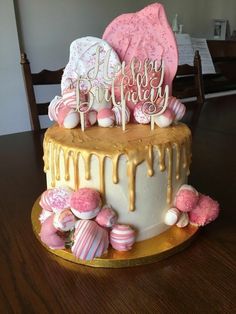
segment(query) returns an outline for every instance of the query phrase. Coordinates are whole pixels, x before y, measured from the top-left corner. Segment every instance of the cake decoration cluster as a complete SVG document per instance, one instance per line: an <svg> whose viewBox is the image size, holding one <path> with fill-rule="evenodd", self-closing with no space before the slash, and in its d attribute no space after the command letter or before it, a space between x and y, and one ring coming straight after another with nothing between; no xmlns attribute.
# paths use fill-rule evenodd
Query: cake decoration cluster
<svg viewBox="0 0 236 314"><path fill-rule="evenodd" d="M110 205L106 204L102 205L101 195L97 190L89 188L81 188L76 191L71 190L66 187L56 187L58 188L48 189L42 193L39 203L42 209L39 219L41 224L40 237L41 241L47 246L53 250L58 249L70 248L75 257L82 260L91 260L96 257L100 257L108 250L109 244L116 250L121 251L126 251L131 250L136 238L136 232L131 226L124 224L119 224L116 212Z"/></svg>
<svg viewBox="0 0 236 314"><path fill-rule="evenodd" d="M218 217L220 209L218 202L214 200L210 197L200 193L194 188L190 185L185 184L180 187L175 197L173 207L166 212L164 221L168 226L176 225L181 228L186 226L190 223L197 226L204 226L213 221Z"/></svg>
<svg viewBox="0 0 236 314"><path fill-rule="evenodd" d="M118 17L107 26L102 39L90 36L80 38L75 40L71 43L69 61L64 70L61 83L61 96L56 96L51 102L49 108L49 118L65 128L75 128L80 124L82 131L95 124L104 127L122 126L124 131L127 123L151 124L152 131L155 124L159 127L169 127L173 122L181 120L185 112L185 106L178 100L171 96L172 81L176 73L178 62L177 48L173 33L170 28L162 5L155 3L134 14ZM138 34L138 41L131 34ZM137 26L142 24L142 30ZM155 41L155 46L151 43Z"/></svg>

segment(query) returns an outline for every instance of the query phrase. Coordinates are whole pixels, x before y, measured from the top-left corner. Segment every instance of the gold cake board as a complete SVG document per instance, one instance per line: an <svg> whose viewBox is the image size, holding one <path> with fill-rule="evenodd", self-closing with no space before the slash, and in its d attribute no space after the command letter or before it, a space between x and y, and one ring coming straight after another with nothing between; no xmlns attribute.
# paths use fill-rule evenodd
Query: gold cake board
<svg viewBox="0 0 236 314"><path fill-rule="evenodd" d="M39 236L40 226L39 216L42 210L39 204L39 197L34 203L31 214L31 219L34 233L39 241L48 251L64 259L75 263L94 267L115 268L129 267L152 263L168 257L182 250L187 247L196 235L199 228L190 224L184 228L179 228L175 226L172 227L155 237L135 243L131 251L121 252L117 251L110 247L109 246L108 252L104 254L101 258L96 258L90 261L84 261L76 258L69 249L57 250L52 250L42 243Z"/></svg>

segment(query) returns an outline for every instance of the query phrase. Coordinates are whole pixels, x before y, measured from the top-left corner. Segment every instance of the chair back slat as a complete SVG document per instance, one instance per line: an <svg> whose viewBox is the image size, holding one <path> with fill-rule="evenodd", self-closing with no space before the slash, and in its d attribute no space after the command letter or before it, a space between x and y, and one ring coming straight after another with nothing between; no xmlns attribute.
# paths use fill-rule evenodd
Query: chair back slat
<svg viewBox="0 0 236 314"><path fill-rule="evenodd" d="M55 71L44 69L38 73L31 73L30 63L25 53L22 53L20 62L22 67L22 71L24 80L27 99L31 125L32 129L38 131L42 128L40 126L39 115L47 115L50 102L40 103L39 104L36 100L34 86L43 85L41 86L52 85L58 85L61 83L61 79L63 72L63 68Z"/></svg>

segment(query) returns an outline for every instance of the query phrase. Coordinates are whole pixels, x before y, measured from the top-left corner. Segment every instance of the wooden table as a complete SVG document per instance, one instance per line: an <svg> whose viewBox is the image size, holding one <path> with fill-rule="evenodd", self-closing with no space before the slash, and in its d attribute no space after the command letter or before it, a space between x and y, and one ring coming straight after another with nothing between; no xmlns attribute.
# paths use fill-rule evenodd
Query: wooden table
<svg viewBox="0 0 236 314"><path fill-rule="evenodd" d="M193 144L193 159L190 180L197 189L218 199L222 207L222 211L218 220L204 228L189 248L163 261L148 265L122 269L99 269L73 264L51 254L43 248L33 234L30 217L32 205L41 192L45 189L40 134L30 132L0 137L0 219L1 223L0 234L1 255L0 260L0 313L232 313L236 313L235 210L234 196L236 191L235 133L215 131L206 127L198 128Z"/></svg>

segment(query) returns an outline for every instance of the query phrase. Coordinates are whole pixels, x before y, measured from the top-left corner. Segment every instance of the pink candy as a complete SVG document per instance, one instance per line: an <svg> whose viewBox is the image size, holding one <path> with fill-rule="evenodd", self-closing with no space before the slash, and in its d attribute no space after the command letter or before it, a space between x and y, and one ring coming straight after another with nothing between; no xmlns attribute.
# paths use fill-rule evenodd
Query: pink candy
<svg viewBox="0 0 236 314"><path fill-rule="evenodd" d="M101 198L99 192L93 189L89 188L82 188L77 191L73 193L71 197L70 204L71 210L75 216L81 219L91 219L95 217L97 215L101 208Z"/></svg>
<svg viewBox="0 0 236 314"><path fill-rule="evenodd" d="M135 241L135 232L130 226L126 225L123 225L118 224L114 225L110 233L110 242L113 248L119 251L126 251L131 250L133 245Z"/></svg>
<svg viewBox="0 0 236 314"><path fill-rule="evenodd" d="M98 125L102 127L109 127L113 125L115 121L115 117L113 112L112 109L108 108L103 108L105 109L102 109L98 112L97 117Z"/></svg>
<svg viewBox="0 0 236 314"><path fill-rule="evenodd" d="M113 209L108 205L104 205L101 210L98 214L95 220L100 226L105 227L111 227L116 223L117 219L117 215Z"/></svg>
<svg viewBox="0 0 236 314"><path fill-rule="evenodd" d="M175 207L177 207L180 211L184 212L188 212L195 208L198 202L199 196L198 192L191 186L189 185L182 185L178 192L177 192L174 203Z"/></svg>
<svg viewBox="0 0 236 314"><path fill-rule="evenodd" d="M181 101L174 97L169 97L168 102L168 108L171 109L174 114L174 120L178 120L178 121L182 119L185 113L186 109L185 105L180 102Z"/></svg>
<svg viewBox="0 0 236 314"><path fill-rule="evenodd" d="M57 230L65 232L73 229L75 225L76 221L75 217L69 209L67 209L54 215L53 224L54 226Z"/></svg>
<svg viewBox="0 0 236 314"><path fill-rule="evenodd" d="M103 228L98 225L95 221L89 220L79 220L76 225L74 236L74 243L72 247L72 253L78 258L82 260L91 260L96 257L100 257L103 253L107 251L109 245L108 232Z"/></svg>
<svg viewBox="0 0 236 314"><path fill-rule="evenodd" d="M122 112L121 107L118 106L114 106L112 109L112 110L114 113L115 117L115 121L116 125L122 125ZM127 124L130 120L130 111L128 107L126 105L125 110L125 123Z"/></svg>
<svg viewBox="0 0 236 314"><path fill-rule="evenodd" d="M56 188L47 190L42 193L41 198L39 203L42 208L46 210L55 212L56 213L64 210L70 207L70 198L72 194L72 190L66 187L58 187Z"/></svg>
<svg viewBox="0 0 236 314"><path fill-rule="evenodd" d="M53 225L53 223L54 215L52 215L44 221L41 226L40 237L42 242L52 249L64 249L65 247L65 239L64 239L57 234L57 230Z"/></svg>
<svg viewBox="0 0 236 314"><path fill-rule="evenodd" d="M154 119L155 123L160 127L162 128L167 127L171 125L174 119L174 115L172 111L171 110L167 108L164 112L163 114L155 116Z"/></svg>
<svg viewBox="0 0 236 314"><path fill-rule="evenodd" d="M53 212L45 209L42 209L42 211L39 217L39 220L41 224L48 218L53 214Z"/></svg>
<svg viewBox="0 0 236 314"><path fill-rule="evenodd" d="M197 205L193 210L189 212L189 215L190 223L200 226L203 226L209 223L217 218L220 210L218 202L217 202L208 196L200 194L199 200Z"/></svg>

